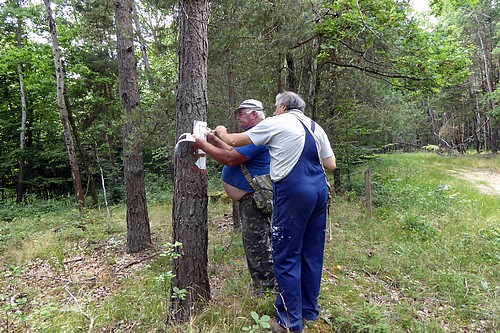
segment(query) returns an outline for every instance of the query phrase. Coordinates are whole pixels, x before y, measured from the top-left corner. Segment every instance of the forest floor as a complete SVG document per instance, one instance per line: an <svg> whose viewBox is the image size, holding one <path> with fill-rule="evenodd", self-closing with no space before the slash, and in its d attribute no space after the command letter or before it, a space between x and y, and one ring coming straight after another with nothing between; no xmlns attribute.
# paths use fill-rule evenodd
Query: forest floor
<svg viewBox="0 0 500 333"><path fill-rule="evenodd" d="M87 304L92 303L97 307L103 306L108 298L114 294L119 289L121 284L138 270L151 263L163 249L161 244L168 242L167 235L159 233L153 233L153 247L139 254L126 254L126 236L102 240L90 247L77 243L73 246L80 249L74 256L64 256L57 258L39 259L26 263L24 267L17 267L9 266L4 258L0 256L0 270L5 272L5 282L0 301L11 305L20 304L23 311L29 312L33 309L62 307L65 311L80 314L94 322ZM500 195L500 172L495 170L461 168L447 171L452 176L469 181L475 185L481 192L494 195ZM215 225L216 233L225 233L233 227L228 215L211 222ZM214 276L211 281L212 290L216 299L222 283ZM133 322L119 322L119 328L125 331L133 331ZM61 232L57 227L51 231L57 233ZM0 324L4 318L0 315ZM477 332L486 331L478 328ZM28 289L30 294L25 293Z"/></svg>
<svg viewBox="0 0 500 333"><path fill-rule="evenodd" d="M155 246L138 254L127 254L126 249L126 239L112 238L98 248L84 250L73 256L59 260L53 257L48 260L36 259L23 267L20 276L16 280L15 272L10 275L11 279L17 282L8 284L3 292L11 296L8 301L12 304L18 303L18 298L29 298L29 302L25 306L38 308L49 307L55 303L71 312L75 312L86 316L85 303L94 302L98 306L116 290L118 286L136 270L142 268L158 255L157 245L162 243L158 240L154 241ZM6 267L2 257L0 263L1 270L7 272L12 271L12 267ZM19 290L32 290L31 295L15 292Z"/></svg>
<svg viewBox="0 0 500 333"><path fill-rule="evenodd" d="M500 195L500 172L497 172L489 170L481 170L477 169L473 170L468 170L461 169L457 170L448 170L451 174L463 179L467 180L471 182L482 192L488 194Z"/></svg>
<svg viewBox="0 0 500 333"><path fill-rule="evenodd" d="M124 278L128 277L132 272L142 267L155 257L158 249L154 249L138 254L126 254L125 239L120 240L112 238L105 244L94 252L81 253L72 258L65 258L64 262L37 260L27 267L20 282L38 291L40 297L35 303L47 304L57 298L59 303L78 305L80 297L91 297L98 302L111 294L117 283ZM500 172L477 170L461 170L448 170L452 175L472 182L480 191L490 194L500 194ZM105 263L111 256L114 260L113 266ZM214 222L223 225L230 223L227 221ZM53 294L54 289L59 291L57 296ZM80 286L77 289L68 287L76 285ZM60 293L62 283L63 287L64 292ZM162 243L157 240L154 244ZM110 265L114 269L109 270ZM14 295L14 299L20 295ZM15 289L19 288L18 284Z"/></svg>

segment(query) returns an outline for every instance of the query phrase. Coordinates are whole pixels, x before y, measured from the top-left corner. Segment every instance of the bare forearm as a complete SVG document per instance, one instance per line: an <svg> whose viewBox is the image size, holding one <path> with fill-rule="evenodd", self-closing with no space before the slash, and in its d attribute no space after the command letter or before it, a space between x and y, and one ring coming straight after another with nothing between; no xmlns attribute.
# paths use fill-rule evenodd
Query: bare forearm
<svg viewBox="0 0 500 333"><path fill-rule="evenodd" d="M329 157L322 160L323 167L327 170L331 171L335 170L336 166L336 160L335 155L333 155Z"/></svg>
<svg viewBox="0 0 500 333"><path fill-rule="evenodd" d="M232 133L230 134L226 133L222 133L222 134L218 136L225 142L229 145L235 147L239 147L247 145L252 143L251 141L245 133Z"/></svg>
<svg viewBox="0 0 500 333"><path fill-rule="evenodd" d="M219 138L218 140L222 142L222 147L218 147L199 138L195 138L197 147L203 150L206 154L210 156L218 162L227 165L231 166L238 165L245 162L248 159L232 147L223 142Z"/></svg>
<svg viewBox="0 0 500 333"><path fill-rule="evenodd" d="M207 138L207 140L208 142L216 147L227 150L232 148L233 147L229 145L218 137L212 134L210 134Z"/></svg>

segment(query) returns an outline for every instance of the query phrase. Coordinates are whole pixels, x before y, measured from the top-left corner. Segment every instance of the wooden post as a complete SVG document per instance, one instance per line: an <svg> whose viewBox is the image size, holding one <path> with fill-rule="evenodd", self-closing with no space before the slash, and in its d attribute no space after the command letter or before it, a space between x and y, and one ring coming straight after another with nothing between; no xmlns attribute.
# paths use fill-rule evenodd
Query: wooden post
<svg viewBox="0 0 500 333"><path fill-rule="evenodd" d="M367 169L364 174L365 182L365 192L366 210L366 214L367 218L372 218L372 195L371 190L370 173L369 169Z"/></svg>

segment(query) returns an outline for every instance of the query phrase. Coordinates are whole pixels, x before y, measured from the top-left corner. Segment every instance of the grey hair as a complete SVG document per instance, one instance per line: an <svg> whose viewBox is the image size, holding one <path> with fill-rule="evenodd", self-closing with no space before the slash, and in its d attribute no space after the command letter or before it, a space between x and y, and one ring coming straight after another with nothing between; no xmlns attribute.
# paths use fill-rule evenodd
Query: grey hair
<svg viewBox="0 0 500 333"><path fill-rule="evenodd" d="M306 106L304 100L297 94L293 92L287 91L280 93L276 96L276 101L275 106L283 105L285 106L287 110L293 109L297 109L303 112L304 112Z"/></svg>
<svg viewBox="0 0 500 333"><path fill-rule="evenodd" d="M256 112L257 116L262 120L264 120L266 117L264 111L259 109L246 109L246 114L249 115L253 112Z"/></svg>

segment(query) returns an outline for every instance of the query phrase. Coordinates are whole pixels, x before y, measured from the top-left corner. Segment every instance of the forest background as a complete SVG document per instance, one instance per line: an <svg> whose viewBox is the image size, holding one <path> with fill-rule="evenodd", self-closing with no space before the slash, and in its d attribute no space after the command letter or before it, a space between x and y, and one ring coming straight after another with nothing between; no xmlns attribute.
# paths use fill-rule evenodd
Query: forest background
<svg viewBox="0 0 500 333"><path fill-rule="evenodd" d="M413 12L407 1L370 0L361 1L218 1L209 4L207 97L209 126L225 124L236 130L231 114L241 100L251 97L262 100L269 115L276 92L291 90L300 93L307 102L307 114L321 123L330 137L339 165L333 182L337 193L351 193L353 169L374 153L405 147L423 147L446 154L497 153L499 140L499 47L498 5L496 1L430 1L433 19ZM128 144L134 140L139 141L147 192L172 192L174 167L173 147L179 134L178 67L182 60L179 50L191 43L181 43L181 29L182 2L135 2L133 13L134 34L119 34L114 2L48 2L43 4L20 1L1 1L2 26L0 65L0 131L1 142L0 185L2 201L26 204L76 195L79 206L102 207L123 202L126 190ZM131 123L119 94L120 36L133 36L137 59L138 89L142 115L139 122ZM217 188L220 166L209 160L210 190Z"/></svg>
<svg viewBox="0 0 500 333"><path fill-rule="evenodd" d="M435 20L416 14L406 1L353 1L218 1L210 4L210 20L208 30L208 124L213 127L218 124L234 125L231 111L246 97L262 100L269 116L277 91L290 90L300 93L307 102L307 113L325 127L339 160L339 180L349 176L349 167L374 149L389 149L388 145L438 146L450 152L464 153L469 148L481 152L497 152L499 137L499 46L498 6L496 1L430 1ZM3 198L15 196L18 203L32 198L56 198L72 192L72 179L59 118L53 60L44 5L19 1L3 1L1 5L2 27L0 65L0 136L1 140L0 183ZM53 3L65 79L64 97L87 200L96 206L102 175L111 203L123 200L123 131L123 114L118 90L114 4L106 1L57 2ZM144 1L135 3L135 34L141 108L143 113L141 128L146 177L159 176L168 181L171 177L175 141L178 23L176 2L160 3Z"/></svg>

